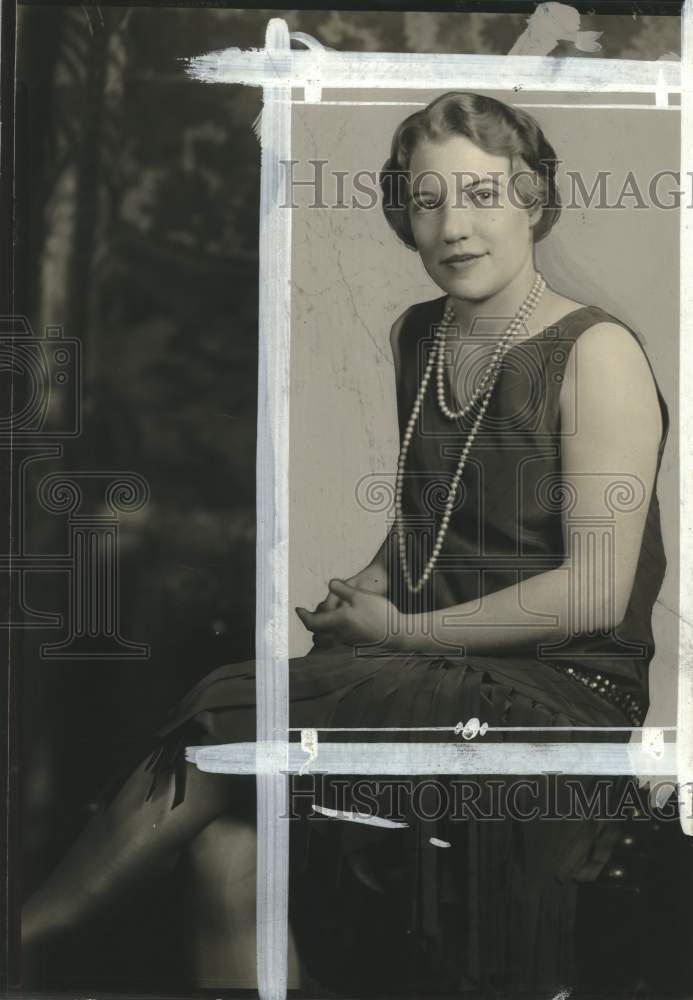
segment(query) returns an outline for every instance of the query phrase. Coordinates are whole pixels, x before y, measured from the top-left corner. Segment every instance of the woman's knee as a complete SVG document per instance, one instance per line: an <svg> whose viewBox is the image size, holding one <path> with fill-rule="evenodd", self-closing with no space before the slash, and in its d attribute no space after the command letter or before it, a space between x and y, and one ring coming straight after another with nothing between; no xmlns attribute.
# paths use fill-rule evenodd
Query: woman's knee
<svg viewBox="0 0 693 1000"><path fill-rule="evenodd" d="M188 860L192 874L198 884L208 892L226 892L232 889L244 895L255 894L256 852L256 829L253 823L231 817L219 817L211 822L194 838L188 849Z"/></svg>

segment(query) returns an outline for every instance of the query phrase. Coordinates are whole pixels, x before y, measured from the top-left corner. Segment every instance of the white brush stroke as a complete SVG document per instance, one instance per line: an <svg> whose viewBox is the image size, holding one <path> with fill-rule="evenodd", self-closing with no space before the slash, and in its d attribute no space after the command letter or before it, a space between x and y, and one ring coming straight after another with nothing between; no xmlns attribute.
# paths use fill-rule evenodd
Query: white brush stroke
<svg viewBox="0 0 693 1000"><path fill-rule="evenodd" d="M573 7L557 2L546 2L539 5L527 21L527 27L510 50L510 55L548 55L557 47L560 41L568 41L573 43L578 51L589 52L601 50L601 46L597 40L604 33L600 32L580 30L580 13Z"/></svg>
<svg viewBox="0 0 693 1000"><path fill-rule="evenodd" d="M391 820L375 815L362 814L355 811L339 810L313 804L313 810L327 817L340 820L369 825L381 828L408 828L409 824L405 822Z"/></svg>
<svg viewBox="0 0 693 1000"><path fill-rule="evenodd" d="M693 480L693 386L691 382L693 370L693 281L690 262L693 258L693 224L690 207L686 204L680 212L680 295L679 425L680 541L678 702L677 706L679 803L682 828L687 835L693 836L693 566L693 508L691 504L690 487ZM693 0L685 0L682 11L681 104L681 177L689 177L693 167Z"/></svg>
<svg viewBox="0 0 693 1000"><path fill-rule="evenodd" d="M473 717L465 723L459 722L455 727L454 731L456 735L461 735L466 740L470 740L480 735L485 735L489 728L488 723L481 724L478 718Z"/></svg>
<svg viewBox="0 0 693 1000"><path fill-rule="evenodd" d="M563 732L628 732L637 733L642 735L646 733L648 727L621 726L489 726L484 722L483 734L487 732L546 732L550 733ZM461 723L454 726L389 727L318 727L310 731L331 733L340 732L450 732L458 735L461 731ZM652 727L658 732L676 732L676 726ZM303 728L289 727L289 732L303 732Z"/></svg>
<svg viewBox="0 0 693 1000"><path fill-rule="evenodd" d="M259 261L259 356L256 485L257 521L256 550L256 661L257 740L271 742L274 764L285 754L289 714L288 636L289 620L288 589L288 495L291 212L281 210L282 162L291 158L291 119L285 110L291 91L278 79L264 89L261 129L261 167ZM275 768L257 772L257 981L261 1000L284 1000L287 991L289 822L287 817L288 793L286 777ZM282 19L271 19L267 28L265 41L268 59L290 48L288 27Z"/></svg>
<svg viewBox="0 0 693 1000"><path fill-rule="evenodd" d="M655 758L639 743L558 742L534 743L384 743L346 743L322 741L310 771L335 774L374 775L424 775L447 774L456 775L501 774L524 775L551 771L579 775L638 775L642 773L660 777L675 777L677 770L677 748L675 743L664 743L661 756ZM201 770L216 773L251 774L269 774L278 761L276 744L239 743L186 747L186 758ZM299 744L290 743L286 752L287 771L298 774L305 763L305 755Z"/></svg>
<svg viewBox="0 0 693 1000"><path fill-rule="evenodd" d="M577 109L600 110L634 110L655 111L659 110L676 111L680 110L679 106L673 105L634 103L620 103L616 104L596 103L573 103L569 104L561 103L524 103L512 102L514 107L529 109L561 109L572 110ZM387 107L398 106L410 108L425 107L425 102L387 101L374 101L322 100L320 106L342 106ZM295 106L304 106L315 102L298 99L293 99L291 103Z"/></svg>
<svg viewBox="0 0 693 1000"><path fill-rule="evenodd" d="M664 752L664 733L662 729L655 727L649 727L647 730L643 730L642 741L643 751L655 758L660 758Z"/></svg>
<svg viewBox="0 0 693 1000"><path fill-rule="evenodd" d="M301 729L301 748L308 756L301 768L298 774L303 774L305 770L311 763L317 759L318 745L318 729Z"/></svg>
<svg viewBox="0 0 693 1000"><path fill-rule="evenodd" d="M661 108L668 106L668 93L662 72L658 74L657 86L655 92L655 101L656 107Z"/></svg>
<svg viewBox="0 0 693 1000"><path fill-rule="evenodd" d="M650 61L591 58L556 58L549 56L482 55L437 53L433 60L428 53L343 52L326 49L320 53L320 83L322 88L355 89L419 89L509 91L656 93L660 76L669 93L680 93L681 63L671 60ZM186 60L188 75L200 81L210 83L242 84L261 87L311 87L315 82L315 56L313 52L289 50L269 53L265 50L229 48Z"/></svg>

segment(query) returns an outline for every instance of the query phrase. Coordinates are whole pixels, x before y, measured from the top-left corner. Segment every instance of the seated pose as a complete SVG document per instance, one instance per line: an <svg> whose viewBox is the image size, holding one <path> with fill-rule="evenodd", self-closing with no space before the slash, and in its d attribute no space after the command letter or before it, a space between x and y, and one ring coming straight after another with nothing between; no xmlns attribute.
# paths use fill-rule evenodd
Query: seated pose
<svg viewBox="0 0 693 1000"><path fill-rule="evenodd" d="M417 253L442 296L409 307L395 321L391 332L401 441L392 530L369 565L349 579L335 578L316 610L295 609L315 639L310 654L290 660L291 727L397 727L408 732L357 738L464 741L462 733L411 732L418 727L448 727L479 720L475 745L496 741L627 740L648 709L648 668L654 649L650 615L666 569L655 486L670 420L643 346L631 329L596 305L574 301L549 286L535 265L534 247L560 219L555 153L532 116L488 97L452 91L400 123L380 179L384 213L396 235ZM573 981L576 892L580 881L596 878L611 853L616 824L586 815L553 822L531 813L527 781L506 798L501 817L488 818L483 810L514 778L479 776L471 812L449 795L442 811L433 800L456 785L450 776L404 795L404 821L377 826L325 814L338 805L336 783L320 785L318 819L305 815L291 825L293 886L288 985L320 984L326 990L356 990L361 981L430 996L435 990L554 989ZM254 662L222 666L201 681L172 712L146 755L102 806L52 874L25 905L23 930L27 962L111 903L184 857L194 876L195 931L189 936L195 982L250 987L255 983L255 839L252 777L203 773L185 759L185 747L255 739ZM372 800L385 820L388 779L380 778ZM622 727L608 732L579 732L569 727ZM586 796L596 779L579 777ZM539 727L539 732L513 732L511 727Z"/></svg>

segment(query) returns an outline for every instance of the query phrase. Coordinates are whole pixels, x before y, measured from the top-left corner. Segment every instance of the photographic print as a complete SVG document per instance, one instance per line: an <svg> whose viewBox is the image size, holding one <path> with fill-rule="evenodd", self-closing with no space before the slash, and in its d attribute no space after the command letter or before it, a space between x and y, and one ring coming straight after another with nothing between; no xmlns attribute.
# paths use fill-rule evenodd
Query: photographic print
<svg viewBox="0 0 693 1000"><path fill-rule="evenodd" d="M17 7L13 209L16 235L3 335L9 584L8 995L57 996L683 998L691 995L691 715L687 575L687 372L690 283L685 272L691 180L688 12L549 3L433 11L28 5Z"/></svg>

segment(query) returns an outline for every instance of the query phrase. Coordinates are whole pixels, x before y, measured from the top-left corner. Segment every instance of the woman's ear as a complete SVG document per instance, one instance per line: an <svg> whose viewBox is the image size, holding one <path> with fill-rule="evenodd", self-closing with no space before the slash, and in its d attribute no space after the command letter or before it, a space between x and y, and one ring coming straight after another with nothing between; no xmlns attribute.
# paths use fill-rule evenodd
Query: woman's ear
<svg viewBox="0 0 693 1000"><path fill-rule="evenodd" d="M513 189L513 195L516 200L516 204L521 205L528 214L528 222L529 228L533 228L539 221L543 214L543 200L544 186L541 182L536 172L529 169L523 160L516 169L514 163L512 168L518 170Z"/></svg>
<svg viewBox="0 0 693 1000"><path fill-rule="evenodd" d="M538 224L543 214L543 209L540 199L531 204L527 209L528 214L529 228L532 229Z"/></svg>

